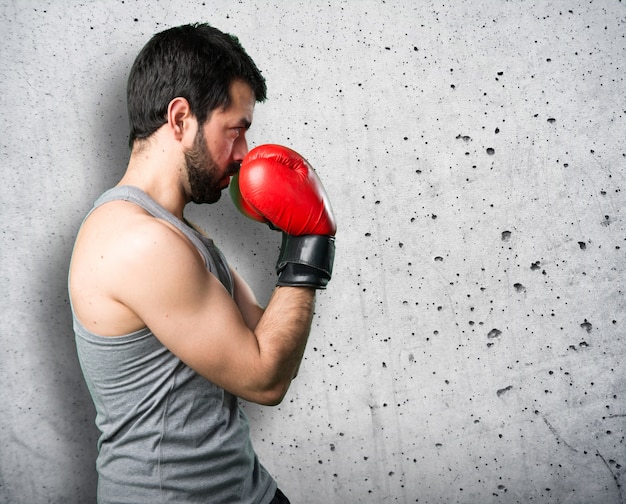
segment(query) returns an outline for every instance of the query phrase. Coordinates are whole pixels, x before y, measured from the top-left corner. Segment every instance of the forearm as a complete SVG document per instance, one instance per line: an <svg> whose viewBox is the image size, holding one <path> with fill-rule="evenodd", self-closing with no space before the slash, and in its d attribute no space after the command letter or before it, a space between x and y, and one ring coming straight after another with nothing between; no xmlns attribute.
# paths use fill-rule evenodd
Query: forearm
<svg viewBox="0 0 626 504"><path fill-rule="evenodd" d="M298 369L305 350L311 326L314 311L315 299L315 289L304 287L277 287L274 292L263 315L255 329L255 333L259 346L260 357L267 380L263 385L274 398L270 403L280 403Z"/></svg>

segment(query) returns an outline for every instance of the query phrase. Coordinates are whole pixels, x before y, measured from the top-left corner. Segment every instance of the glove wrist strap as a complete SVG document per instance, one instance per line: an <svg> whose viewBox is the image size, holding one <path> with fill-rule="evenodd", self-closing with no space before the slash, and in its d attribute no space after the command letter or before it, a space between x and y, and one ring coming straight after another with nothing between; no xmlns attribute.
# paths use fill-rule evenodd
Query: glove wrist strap
<svg viewBox="0 0 626 504"><path fill-rule="evenodd" d="M277 286L306 286L318 289L325 289L328 282L331 278L335 251L335 238L330 236L312 235L293 236L283 232L282 246L276 266L278 276Z"/></svg>

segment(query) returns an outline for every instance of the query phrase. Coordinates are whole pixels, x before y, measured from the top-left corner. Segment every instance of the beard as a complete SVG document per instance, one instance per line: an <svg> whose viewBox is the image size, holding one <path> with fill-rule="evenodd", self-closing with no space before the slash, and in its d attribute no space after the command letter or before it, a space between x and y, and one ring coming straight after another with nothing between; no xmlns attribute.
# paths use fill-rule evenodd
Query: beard
<svg viewBox="0 0 626 504"><path fill-rule="evenodd" d="M205 140L203 128L199 125L198 131L194 139L194 143L190 149L185 152L185 160L187 176L190 190L190 200L197 204L210 203L215 203L220 199L223 187L220 185L225 175L220 175L220 168L214 160L208 148ZM233 174L237 172L239 167L239 163L234 163L228 166L227 174Z"/></svg>

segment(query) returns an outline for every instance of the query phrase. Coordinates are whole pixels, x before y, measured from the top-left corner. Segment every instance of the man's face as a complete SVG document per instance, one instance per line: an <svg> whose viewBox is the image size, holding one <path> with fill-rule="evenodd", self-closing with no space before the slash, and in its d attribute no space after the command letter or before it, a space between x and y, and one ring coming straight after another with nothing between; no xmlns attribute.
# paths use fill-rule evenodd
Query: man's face
<svg viewBox="0 0 626 504"><path fill-rule="evenodd" d="M245 134L252 122L255 100L254 95L249 85L241 81L234 81L230 87L230 93L231 103L228 108L214 110L207 121L198 128L192 147L185 151L185 160L191 201L198 203L215 203L220 199L222 190L228 187L231 176L237 172L241 162L248 150Z"/></svg>

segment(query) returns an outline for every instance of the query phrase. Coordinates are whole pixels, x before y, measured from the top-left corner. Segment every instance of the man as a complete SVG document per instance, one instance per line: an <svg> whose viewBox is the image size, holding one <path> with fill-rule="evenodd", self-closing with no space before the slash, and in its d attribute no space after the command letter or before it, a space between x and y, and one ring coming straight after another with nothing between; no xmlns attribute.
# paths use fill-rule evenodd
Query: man
<svg viewBox="0 0 626 504"><path fill-rule="evenodd" d="M321 185L307 162L294 152L278 146L261 146L249 154L245 135L252 122L255 103L266 99L265 81L236 38L205 25L185 25L156 34L140 52L129 74L128 93L131 153L127 169L118 185L100 197L83 223L76 240L69 273L69 286L79 360L97 411L96 422L101 433L98 443L98 499L100 503L289 503L255 455L250 441L247 420L239 407L238 398L272 406L281 401L297 371L310 330L316 289L325 287L331 275L334 252L334 219ZM277 268L279 282L266 308L261 308L244 280L230 268L213 242L185 221L183 212L187 202L208 203L216 202L244 161L232 194L243 213L283 231L283 244ZM319 221L315 226L308 224L313 213ZM297 230L291 222L303 222Z"/></svg>

